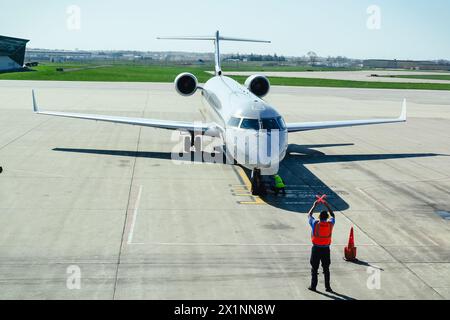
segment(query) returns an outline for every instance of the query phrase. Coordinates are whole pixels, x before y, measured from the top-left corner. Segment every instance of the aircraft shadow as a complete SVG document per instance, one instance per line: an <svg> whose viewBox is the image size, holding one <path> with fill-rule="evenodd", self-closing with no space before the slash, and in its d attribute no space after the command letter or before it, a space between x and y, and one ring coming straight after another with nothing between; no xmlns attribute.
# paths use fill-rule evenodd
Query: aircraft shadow
<svg viewBox="0 0 450 320"><path fill-rule="evenodd" d="M262 196L265 202L274 207L293 212L307 214L318 194L326 194L329 202L335 210L343 211L349 209L349 205L344 199L347 193L345 190L340 190L334 186L328 186L305 166L309 164L336 163L398 159L414 158L440 156L438 154L430 153L383 154L350 154L328 155L322 152L316 150L313 148L341 147L350 146L354 144L333 144L311 145L297 145L293 144L289 146L287 155L281 164L279 173L286 185L286 195L280 195L276 196L272 191L273 181L270 177L264 177L264 181L266 185L267 194ZM321 205L317 209L318 211L326 208ZM246 171L249 178L250 172Z"/></svg>
<svg viewBox="0 0 450 320"><path fill-rule="evenodd" d="M76 153L92 154L101 155L108 155L112 156L144 158L167 160L181 161L192 162L209 163L213 164L216 163L223 164L223 154L221 153L214 154L206 152L197 153L193 151L189 153L181 153L177 154L169 152L161 152L139 151L115 150L88 149L68 148L54 148L53 151Z"/></svg>
<svg viewBox="0 0 450 320"><path fill-rule="evenodd" d="M280 209L297 213L307 213L315 199L316 194L326 194L329 202L335 210L343 211L350 208L343 198L347 192L338 190L333 186L328 186L309 170L305 165L311 164L366 161L428 157L439 156L439 154L427 153L385 154L351 154L327 155L324 153L316 150L313 148L341 147L350 146L354 144L323 144L321 145L290 145L286 157L281 164L279 173L287 186L286 191L286 195L281 195L275 196L271 191L272 177L263 177L268 190L266 195L261 196L267 204ZM201 152L200 154L193 152L189 153L173 154L170 152L159 152L91 149L67 148L54 148L53 151L127 157L146 158L152 159L173 160L174 156L181 161L208 163L218 163L223 164L223 154L219 153L215 155L207 152ZM247 176L250 177L251 172L245 169ZM321 210L320 206L317 210Z"/></svg>

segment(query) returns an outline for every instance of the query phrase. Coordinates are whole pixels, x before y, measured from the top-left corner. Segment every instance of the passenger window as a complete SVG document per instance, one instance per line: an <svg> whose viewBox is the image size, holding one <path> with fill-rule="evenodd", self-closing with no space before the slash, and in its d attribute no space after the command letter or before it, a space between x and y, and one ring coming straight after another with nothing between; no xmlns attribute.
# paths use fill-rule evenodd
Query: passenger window
<svg viewBox="0 0 450 320"><path fill-rule="evenodd" d="M241 126L242 129L246 129L259 130L259 121L256 119L243 119Z"/></svg>
<svg viewBox="0 0 450 320"><path fill-rule="evenodd" d="M239 125L241 120L242 119L233 117L229 120L228 125L234 127L239 127Z"/></svg>

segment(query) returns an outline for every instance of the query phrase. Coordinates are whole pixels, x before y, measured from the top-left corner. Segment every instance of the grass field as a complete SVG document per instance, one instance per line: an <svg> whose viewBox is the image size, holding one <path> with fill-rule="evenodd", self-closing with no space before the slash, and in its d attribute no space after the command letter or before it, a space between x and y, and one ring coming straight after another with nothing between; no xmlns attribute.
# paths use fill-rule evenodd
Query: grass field
<svg viewBox="0 0 450 320"><path fill-rule="evenodd" d="M419 79L438 80L446 80L450 81L450 73L446 73L448 74L434 75L394 75L390 77L399 78Z"/></svg>
<svg viewBox="0 0 450 320"><path fill-rule="evenodd" d="M450 90L450 84L428 83L412 83L390 82L378 82L360 81L340 80L326 79L304 78L292 78L270 77L270 81L272 85L287 86L296 86L319 87L355 88L378 89L399 89L422 90ZM237 77L233 76L231 77L241 82L245 81L246 77Z"/></svg>
<svg viewBox="0 0 450 320"><path fill-rule="evenodd" d="M335 68L327 67L305 66L267 66L249 63L242 64L242 63L237 64L235 63L227 63L222 65L223 69L227 71L240 71L244 72L248 71L271 72L305 72L336 71L359 71L365 69L359 68Z"/></svg>
<svg viewBox="0 0 450 320"><path fill-rule="evenodd" d="M60 65L44 65L32 68L36 71L9 73L0 74L0 80L4 79L17 80L43 80L66 81L109 81L132 82L172 82L179 73L184 72L190 72L196 75L201 83L208 80L211 76L205 72L207 70L200 67L169 67L130 65L115 65L92 69L84 69L77 71L70 71L71 68L93 67L90 65L71 65L62 64ZM65 68L70 72L60 72L55 70L58 68Z"/></svg>
<svg viewBox="0 0 450 320"><path fill-rule="evenodd" d="M203 83L213 76L205 71L213 70L212 66L161 66L127 65L104 65L82 64L48 64L33 68L34 71L9 73L0 74L0 80L41 80L64 81L91 81L134 82L172 82L179 73L184 72L191 72L198 78L199 82ZM270 77L271 85L296 86L320 87L361 88L386 89L443 90L450 90L450 84L420 83L403 83L381 82L355 81L323 79ZM237 68L230 65L224 65L224 70L232 71L286 71L283 67L259 67L255 70L252 66L241 67ZM305 71L312 70L310 67L292 67L289 71L300 71L301 68ZM245 81L246 77L238 76L233 76L233 78L242 83ZM443 77L445 81L450 75L439 75L438 77ZM57 71L57 68L64 68L65 72ZM324 71L318 68L314 71ZM404 76L407 77L417 77L415 76Z"/></svg>

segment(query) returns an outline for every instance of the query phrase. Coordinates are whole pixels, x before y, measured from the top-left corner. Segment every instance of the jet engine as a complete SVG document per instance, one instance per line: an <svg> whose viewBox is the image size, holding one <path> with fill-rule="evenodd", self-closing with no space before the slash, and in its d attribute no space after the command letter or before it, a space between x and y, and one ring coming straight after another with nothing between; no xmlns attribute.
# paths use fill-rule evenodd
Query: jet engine
<svg viewBox="0 0 450 320"><path fill-rule="evenodd" d="M183 73L179 75L178 75L176 79L175 80L175 86L176 90L180 95L185 96L189 96L194 95L198 88L198 81L196 77L193 74L189 73Z"/></svg>
<svg viewBox="0 0 450 320"><path fill-rule="evenodd" d="M245 81L245 85L247 89L260 98L262 98L267 95L270 89L270 83L267 77L266 77L262 75L252 75Z"/></svg>

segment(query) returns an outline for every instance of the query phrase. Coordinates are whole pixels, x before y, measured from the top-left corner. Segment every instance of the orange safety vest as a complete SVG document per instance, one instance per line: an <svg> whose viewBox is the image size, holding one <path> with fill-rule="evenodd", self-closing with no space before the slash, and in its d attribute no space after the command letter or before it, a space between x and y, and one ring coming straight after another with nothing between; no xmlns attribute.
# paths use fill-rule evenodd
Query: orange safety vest
<svg viewBox="0 0 450 320"><path fill-rule="evenodd" d="M332 239L333 224L330 222L323 222L321 221L314 224L314 230L312 234L312 242L314 245L321 246L327 246L331 245Z"/></svg>

